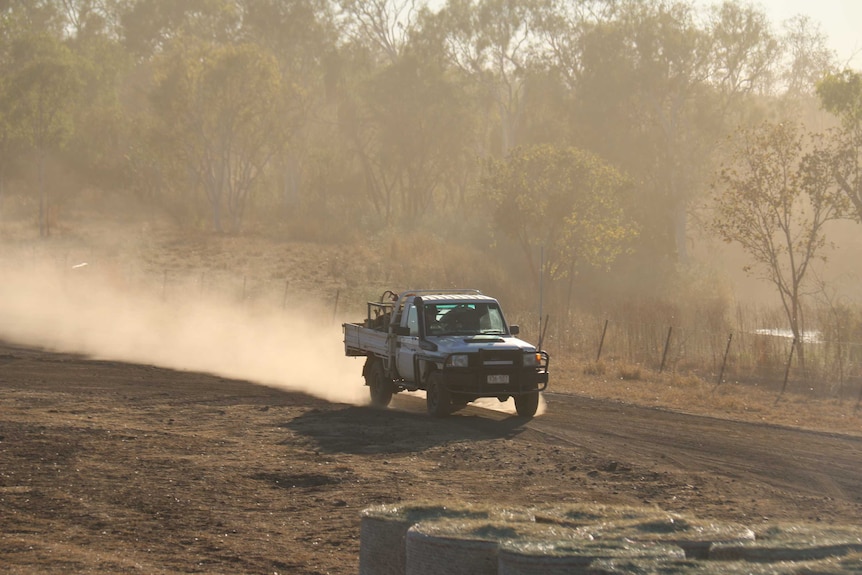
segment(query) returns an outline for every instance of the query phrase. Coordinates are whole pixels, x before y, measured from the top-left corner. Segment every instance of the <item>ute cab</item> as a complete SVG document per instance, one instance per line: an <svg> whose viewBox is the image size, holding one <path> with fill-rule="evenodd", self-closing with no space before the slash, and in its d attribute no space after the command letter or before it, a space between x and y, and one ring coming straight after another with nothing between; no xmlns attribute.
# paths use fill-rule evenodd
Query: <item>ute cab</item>
<svg viewBox="0 0 862 575"><path fill-rule="evenodd" d="M518 338L518 326L508 324L498 301L476 290L412 290L398 294L387 290L377 302L368 302L368 313L364 322L343 324L345 352L347 356L367 358L362 373L369 388L372 405L386 407L396 392L422 390L426 392L428 413L440 418L480 398L496 398L501 402L513 397L518 415L530 417L536 414L540 392L547 388L549 357L547 353Z"/></svg>
<svg viewBox="0 0 862 575"><path fill-rule="evenodd" d="M539 392L547 388L549 355L517 337L518 326L508 326L498 300L477 292L459 293L425 293L403 294L400 303L401 317L393 316L398 325L395 329L394 368L391 373L393 385L397 389L425 389L429 413L440 418L481 397L493 397L502 402L513 397L519 415L530 417L538 410Z"/></svg>

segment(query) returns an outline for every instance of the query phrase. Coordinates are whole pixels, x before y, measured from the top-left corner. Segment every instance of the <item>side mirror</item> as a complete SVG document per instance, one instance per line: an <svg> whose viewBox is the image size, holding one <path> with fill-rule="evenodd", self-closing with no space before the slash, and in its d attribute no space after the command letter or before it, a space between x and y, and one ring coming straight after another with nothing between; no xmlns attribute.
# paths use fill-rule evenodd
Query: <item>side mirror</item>
<svg viewBox="0 0 862 575"><path fill-rule="evenodd" d="M510 334L514 336L518 335L520 331L518 325L511 325L509 328Z"/></svg>
<svg viewBox="0 0 862 575"><path fill-rule="evenodd" d="M402 336L409 336L410 334L410 328L407 326L396 326L394 330L395 335Z"/></svg>

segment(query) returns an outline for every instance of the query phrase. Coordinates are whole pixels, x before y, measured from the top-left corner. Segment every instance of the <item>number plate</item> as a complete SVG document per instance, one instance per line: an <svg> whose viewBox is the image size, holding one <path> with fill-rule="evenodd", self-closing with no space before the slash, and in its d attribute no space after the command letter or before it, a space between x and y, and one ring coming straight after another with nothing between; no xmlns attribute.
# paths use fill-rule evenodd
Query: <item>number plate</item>
<svg viewBox="0 0 862 575"><path fill-rule="evenodd" d="M487 383L492 384L505 384L509 383L509 375L505 374L500 375L494 374L496 375L487 375Z"/></svg>

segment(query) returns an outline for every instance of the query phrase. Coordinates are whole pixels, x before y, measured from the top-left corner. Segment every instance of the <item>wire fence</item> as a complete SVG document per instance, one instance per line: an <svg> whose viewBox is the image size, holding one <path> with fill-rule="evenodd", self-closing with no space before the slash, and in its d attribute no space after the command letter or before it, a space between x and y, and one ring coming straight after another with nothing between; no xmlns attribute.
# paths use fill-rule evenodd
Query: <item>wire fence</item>
<svg viewBox="0 0 862 575"><path fill-rule="evenodd" d="M607 315L571 314L562 321L547 315L540 323L537 317L526 314L518 318L528 326L542 326L524 330L526 336L542 340L542 347L584 362L601 362L644 367L660 372L691 373L718 385L724 382L756 383L806 391L828 396L845 397L862 391L862 342L828 339L822 330L805 331L797 340L789 330L772 327L780 324L763 323L764 315L738 309L733 322L709 329L681 321L660 323Z"/></svg>

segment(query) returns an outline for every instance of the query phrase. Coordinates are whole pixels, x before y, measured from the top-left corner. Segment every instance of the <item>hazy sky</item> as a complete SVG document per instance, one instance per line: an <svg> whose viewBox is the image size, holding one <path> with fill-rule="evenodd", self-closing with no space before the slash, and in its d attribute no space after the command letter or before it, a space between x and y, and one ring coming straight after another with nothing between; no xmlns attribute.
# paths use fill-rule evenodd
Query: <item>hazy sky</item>
<svg viewBox="0 0 862 575"><path fill-rule="evenodd" d="M840 65L846 64L855 69L862 69L862 0L755 0L754 4L762 7L769 16L774 25L779 28L783 21L798 14L805 14L821 24L821 31L827 35L832 49L836 52Z"/></svg>

